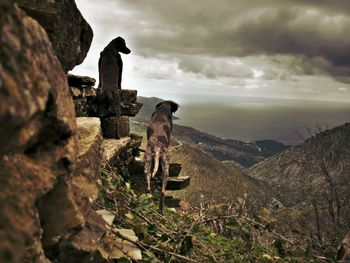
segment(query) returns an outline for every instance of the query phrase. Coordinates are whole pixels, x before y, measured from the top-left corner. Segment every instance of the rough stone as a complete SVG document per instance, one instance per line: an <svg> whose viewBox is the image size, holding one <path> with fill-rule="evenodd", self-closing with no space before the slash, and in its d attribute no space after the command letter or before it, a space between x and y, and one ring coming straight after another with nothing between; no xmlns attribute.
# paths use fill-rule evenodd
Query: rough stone
<svg viewBox="0 0 350 263"><path fill-rule="evenodd" d="M74 99L81 98L93 97L94 98L96 97L96 93L97 91L95 88L91 87L83 87L85 88L79 87L70 87L71 91L71 93Z"/></svg>
<svg viewBox="0 0 350 263"><path fill-rule="evenodd" d="M134 117L136 116L143 105L144 104L140 102L132 103L123 103L122 101L121 106L121 114L125 116Z"/></svg>
<svg viewBox="0 0 350 263"><path fill-rule="evenodd" d="M69 182L62 178L60 178L56 184L53 190L46 194L39 202L38 207L40 212L39 213L43 230L42 242L47 255L50 257L54 257L57 252L59 243L74 230L81 229L85 224L85 220L84 215L81 211L76 201L76 195L72 187Z"/></svg>
<svg viewBox="0 0 350 263"><path fill-rule="evenodd" d="M143 104L139 102L133 103L129 103L121 101L121 115L132 117L136 116ZM111 106L107 107L101 107L99 110L99 115L105 117L113 117L115 114L113 107L109 107Z"/></svg>
<svg viewBox="0 0 350 263"><path fill-rule="evenodd" d="M95 85L96 81L95 79L87 76L82 76L70 74L67 75L68 79L68 83L70 87L92 87Z"/></svg>
<svg viewBox="0 0 350 263"><path fill-rule="evenodd" d="M45 31L40 25L12 3L0 4L0 98L0 216L1 220L0 235L0 262L47 262L40 241L42 233L36 205L43 196L52 189L56 182L56 178L68 176L73 169L78 149L77 141L74 136L76 129L75 114L72 99L67 84L67 79L60 63L55 54Z"/></svg>
<svg viewBox="0 0 350 263"><path fill-rule="evenodd" d="M113 164L124 149L125 150L129 145L130 139L129 137L125 137L118 140L114 139L104 139L103 142L103 159L102 163L104 167L108 164L112 166Z"/></svg>
<svg viewBox="0 0 350 263"><path fill-rule="evenodd" d="M76 187L80 188L85 196L92 200L96 198L98 194L98 190L96 184L97 179L100 171L103 150L102 147L102 135L100 127L100 120L97 118L93 118L81 117L77 119L79 141L80 149L77 163L72 181L76 186Z"/></svg>
<svg viewBox="0 0 350 263"><path fill-rule="evenodd" d="M129 122L129 117L125 116L121 116L119 119L115 117L103 118L101 118L101 126L104 138L113 138L117 139L129 136L130 129Z"/></svg>
<svg viewBox="0 0 350 263"><path fill-rule="evenodd" d="M74 100L76 115L78 117L113 117L115 114L113 107L103 107L99 108L97 97L97 89L90 87L71 87L71 94ZM137 90L120 90L121 102L121 115L133 117L137 115L143 104L137 101Z"/></svg>
<svg viewBox="0 0 350 263"><path fill-rule="evenodd" d="M127 251L129 259L130 258L136 261L142 260L142 256L140 248L128 241L124 240L121 238L117 238L115 241L115 246L114 244L113 248L109 254L109 258L112 259L119 259L125 257L125 251ZM133 241L137 243L138 239L133 230L129 229L114 229L114 231L118 232L121 236Z"/></svg>
<svg viewBox="0 0 350 263"><path fill-rule="evenodd" d="M51 1L53 0L38 0L34 1L30 0L19 0L14 1L31 16L38 21L48 34L54 50L62 65L65 72L67 72L83 61L87 54L91 44L93 36L93 31L81 14L76 5L75 1L69 0Z"/></svg>
<svg viewBox="0 0 350 263"><path fill-rule="evenodd" d="M120 92L120 96L121 102L128 103L136 103L137 97L137 90L132 90L122 89Z"/></svg>
<svg viewBox="0 0 350 263"><path fill-rule="evenodd" d="M36 200L54 185L55 179L52 173L48 168L41 166L40 162L31 159L21 154L16 155L0 157L0 227L0 262L34 262L39 259L44 257L40 242L38 245L41 235L41 230L37 210L35 207Z"/></svg>
<svg viewBox="0 0 350 263"><path fill-rule="evenodd" d="M76 129L73 104L68 90L66 77L48 41L46 33L37 23L15 7L1 7L0 11L2 19L1 26L0 54L1 58L0 71L1 88L0 99L0 146L0 155L15 151L32 151L44 142L54 144L56 140L70 137Z"/></svg>
<svg viewBox="0 0 350 263"><path fill-rule="evenodd" d="M89 105L91 105L87 102L87 98L85 97L81 98L78 98L74 99L75 113L77 118L78 117L88 117L95 116L96 118L97 114L95 113L91 113L91 109Z"/></svg>
<svg viewBox="0 0 350 263"><path fill-rule="evenodd" d="M91 210L87 217L85 227L78 232L73 235L68 239L61 243L60 247L59 262L66 263L77 262L81 262L85 263L89 262L93 263L97 262L98 263L107 263L107 256L101 253L98 247L103 243L103 239L102 239L108 230L108 224L104 221L102 217L95 212L96 211Z"/></svg>

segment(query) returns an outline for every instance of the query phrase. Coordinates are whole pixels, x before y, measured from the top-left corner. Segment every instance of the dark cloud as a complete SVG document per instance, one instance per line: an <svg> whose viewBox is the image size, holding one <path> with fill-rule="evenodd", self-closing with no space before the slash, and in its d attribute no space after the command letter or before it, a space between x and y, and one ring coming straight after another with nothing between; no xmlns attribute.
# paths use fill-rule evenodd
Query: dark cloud
<svg viewBox="0 0 350 263"><path fill-rule="evenodd" d="M298 58L294 62L303 62L299 68L306 70L300 74L312 74L316 71L328 74L340 79L346 78L350 72L350 39L348 35L350 27L350 18L347 14L350 10L350 2L341 0L329 1L323 0L267 1L241 1L223 0L219 3L211 0L195 1L182 0L174 1L162 1L156 0L144 1L117 1L122 2L137 14L138 20L132 22L137 24L131 33L138 51L142 56L158 56L163 53L171 56L175 54L198 55L216 57L249 56L263 54L272 56L277 55L292 55ZM206 72L205 75L219 74L213 65L213 73ZM188 64L185 59L180 62L181 67ZM198 64L199 60L191 63ZM323 59L324 63L317 63ZM304 60L310 60L306 64ZM309 68L314 66L316 70Z"/></svg>
<svg viewBox="0 0 350 263"><path fill-rule="evenodd" d="M138 69L137 76L161 80L171 79L175 82L185 82L190 79L201 81L204 78L214 85L236 86L236 83L241 83L240 87L264 87L258 80L270 82L265 85L283 86L272 81L288 81L291 90L296 81L307 81L301 76L310 76L314 81L319 76L331 77L339 82L336 88L350 82L350 39L348 35L350 27L350 0L222 0L218 1L208 0L195 1L185 0L164 1L160 0L101 0L95 3L83 0L77 0L81 5L89 6L90 18L95 34L95 42L92 49L97 54L109 40L118 35L124 36L131 47L132 51L129 61L134 57ZM304 90L324 90L319 86L325 83L323 79ZM331 88L333 84L328 83L326 89ZM311 85L309 80L306 85Z"/></svg>

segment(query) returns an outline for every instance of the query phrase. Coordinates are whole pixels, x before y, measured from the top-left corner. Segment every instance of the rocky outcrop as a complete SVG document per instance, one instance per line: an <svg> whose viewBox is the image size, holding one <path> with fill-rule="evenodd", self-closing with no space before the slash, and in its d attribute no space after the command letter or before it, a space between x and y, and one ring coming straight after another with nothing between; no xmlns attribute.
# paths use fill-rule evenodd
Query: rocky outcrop
<svg viewBox="0 0 350 263"><path fill-rule="evenodd" d="M71 86L71 93L74 100L75 108L77 117L100 117L101 127L103 133L103 137L117 139L129 136L130 130L130 124L129 116L134 117L139 111L144 104L137 102L137 90L120 90L121 106L121 117L116 119L115 114L114 107L108 106L100 105L98 99L98 90L93 87L95 80L86 76L79 76L69 75L68 79Z"/></svg>
<svg viewBox="0 0 350 263"><path fill-rule="evenodd" d="M0 216L1 220L0 235L0 262L44 262L45 258L40 241L42 233L38 210L36 205L46 192L54 187L58 178L63 178L67 176L73 171L78 149L77 139L73 136L76 130L74 107L68 88L66 76L57 58L44 29L34 20L13 4L0 5L0 30L1 34L0 43L0 146Z"/></svg>
<svg viewBox="0 0 350 263"><path fill-rule="evenodd" d="M69 0L56 1L46 0L38 0L34 1L30 0L17 0L16 3L30 16L37 20L46 31L49 37L56 54L60 61L65 72L67 72L83 61L86 56L91 44L93 36L93 32L90 26L85 20L76 6L75 1Z"/></svg>

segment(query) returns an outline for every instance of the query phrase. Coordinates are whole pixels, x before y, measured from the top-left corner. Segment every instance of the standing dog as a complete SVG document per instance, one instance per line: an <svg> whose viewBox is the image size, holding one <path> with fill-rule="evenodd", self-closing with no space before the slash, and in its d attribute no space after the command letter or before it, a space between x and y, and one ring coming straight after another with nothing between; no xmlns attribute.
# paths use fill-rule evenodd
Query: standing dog
<svg viewBox="0 0 350 263"><path fill-rule="evenodd" d="M113 113L118 119L120 116L120 93L123 67L123 63L119 52L126 54L128 54L132 51L127 47L124 39L120 37L117 37L110 42L104 49L100 54L100 57L98 62L99 76L99 83L98 87L100 88L99 99L100 108L106 105L113 105L115 113ZM99 117L105 117L104 115Z"/></svg>
<svg viewBox="0 0 350 263"><path fill-rule="evenodd" d="M163 214L164 204L164 196L168 178L169 174L169 166L170 158L168 149L169 147L172 128L173 127L172 114L177 111L179 105L172 101L165 101L160 103L155 106L155 110L151 117L149 125L147 129L147 136L148 142L146 150L144 159L145 163L145 172L147 183L147 191L151 193L150 179L154 177L158 170L160 162L162 172L162 182L160 204L160 210ZM151 170L153 164L153 172Z"/></svg>

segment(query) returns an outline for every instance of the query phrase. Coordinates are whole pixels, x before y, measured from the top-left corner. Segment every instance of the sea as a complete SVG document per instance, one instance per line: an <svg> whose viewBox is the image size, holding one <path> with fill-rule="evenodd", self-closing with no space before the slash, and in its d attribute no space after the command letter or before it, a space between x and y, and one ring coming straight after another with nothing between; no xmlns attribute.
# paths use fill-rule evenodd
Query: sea
<svg viewBox="0 0 350 263"><path fill-rule="evenodd" d="M278 141L288 145L295 145L300 143L319 132L345 123L350 121L350 102L328 101L321 101L289 99L269 98L235 97L201 97L197 96L194 98L183 99L180 107L175 116L178 118L175 123L195 128L207 133L223 138L243 141L247 142L257 140L264 140L269 139Z"/></svg>

